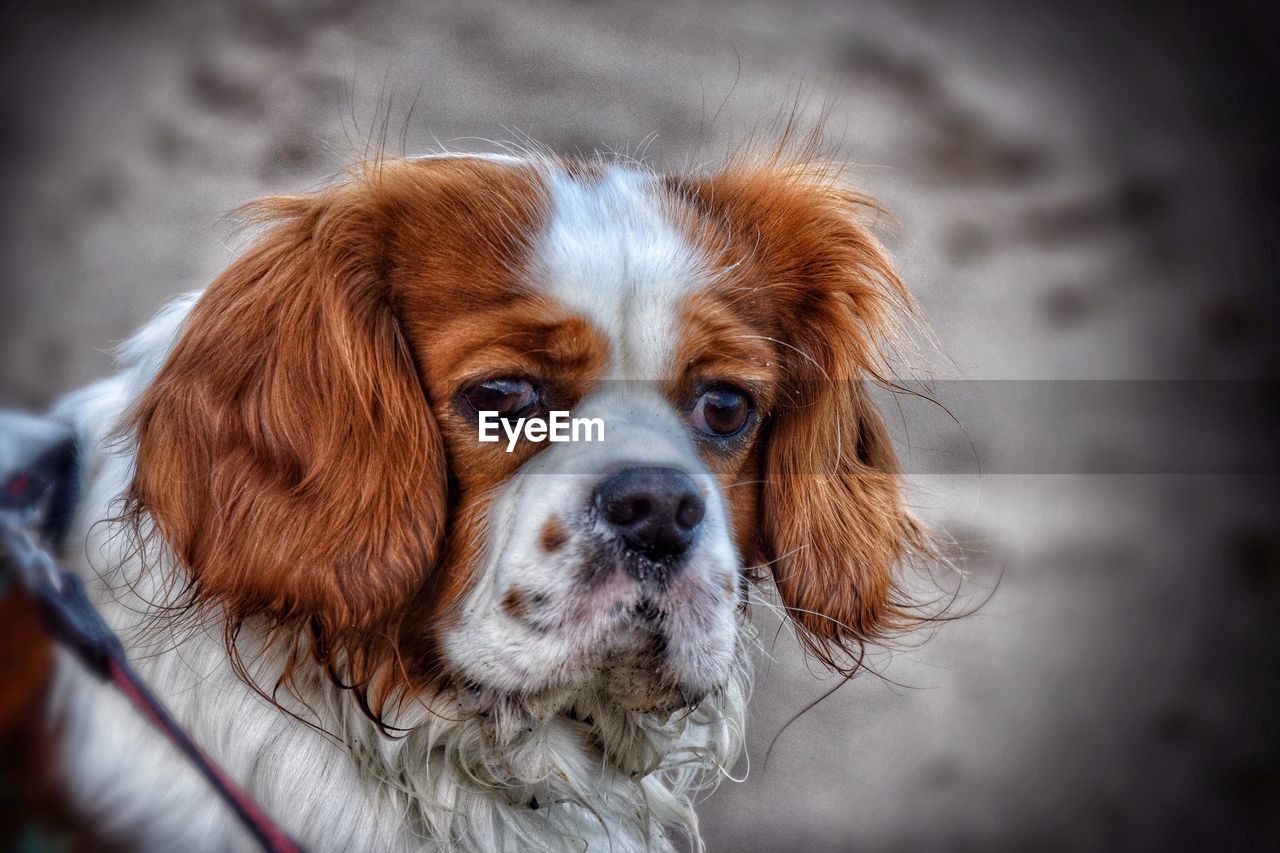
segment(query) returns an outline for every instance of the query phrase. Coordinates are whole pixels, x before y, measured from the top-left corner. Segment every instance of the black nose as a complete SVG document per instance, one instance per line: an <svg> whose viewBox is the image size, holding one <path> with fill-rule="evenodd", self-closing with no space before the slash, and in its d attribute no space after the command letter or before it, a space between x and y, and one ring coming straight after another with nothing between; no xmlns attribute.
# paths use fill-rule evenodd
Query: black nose
<svg viewBox="0 0 1280 853"><path fill-rule="evenodd" d="M637 468L626 469L610 476L597 486L594 499L601 516L617 533L628 547L653 559L676 556L686 551L695 539L698 526L704 517L705 504L694 482L683 472L669 468Z"/></svg>

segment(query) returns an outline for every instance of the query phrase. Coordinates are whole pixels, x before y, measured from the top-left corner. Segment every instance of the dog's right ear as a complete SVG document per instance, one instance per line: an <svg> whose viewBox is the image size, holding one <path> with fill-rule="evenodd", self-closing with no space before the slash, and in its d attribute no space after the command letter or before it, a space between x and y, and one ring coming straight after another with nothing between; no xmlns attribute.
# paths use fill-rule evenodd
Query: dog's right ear
<svg viewBox="0 0 1280 853"><path fill-rule="evenodd" d="M355 183L307 196L270 199L252 209L268 226L263 236L211 285L189 314L175 347L133 412L138 464L129 497L135 519L151 518L192 581L196 603L220 607L234 627L247 617L265 617L276 629L306 631L311 653L350 668L371 653L355 644L394 633L393 621L427 577L441 552L446 516L446 470L442 440L430 411L384 275L382 259L387 223L369 193Z"/></svg>

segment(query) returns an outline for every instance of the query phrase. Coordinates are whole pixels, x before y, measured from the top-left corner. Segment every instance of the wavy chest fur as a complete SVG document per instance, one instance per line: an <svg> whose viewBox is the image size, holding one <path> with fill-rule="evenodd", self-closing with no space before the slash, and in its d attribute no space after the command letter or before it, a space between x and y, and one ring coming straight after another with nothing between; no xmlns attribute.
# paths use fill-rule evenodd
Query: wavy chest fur
<svg viewBox="0 0 1280 853"><path fill-rule="evenodd" d="M666 721L605 706L592 696L550 697L515 707L448 693L405 706L395 724L402 729L388 738L360 713L350 695L318 676L301 681L292 697L276 697L296 718L265 701L237 677L227 656L218 624L194 626L159 618L155 606L173 600L174 589L142 566L125 535L107 520L132 476L132 454L109 435L158 368L196 297L172 304L123 349L123 372L67 398L58 414L77 428L82 448L82 501L68 550L101 609L123 638L136 667L200 744L274 819L312 850L492 850L571 849L611 850L670 849L675 836L687 834L700 846L690 795L731 767L742 745L741 724L749 685L745 665L720 697ZM120 698L64 658L52 703L63 737L67 783L76 802L108 835L140 849L224 850L253 848L194 771ZM280 663L264 653L252 665L269 671ZM252 636L241 636L246 661L254 661ZM572 715L555 712L570 702Z"/></svg>

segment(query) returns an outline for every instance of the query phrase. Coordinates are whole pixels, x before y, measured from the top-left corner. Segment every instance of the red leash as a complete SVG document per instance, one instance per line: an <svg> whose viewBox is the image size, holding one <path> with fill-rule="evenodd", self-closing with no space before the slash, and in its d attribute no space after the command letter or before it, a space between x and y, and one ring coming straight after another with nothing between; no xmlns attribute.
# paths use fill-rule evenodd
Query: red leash
<svg viewBox="0 0 1280 853"><path fill-rule="evenodd" d="M100 678L108 680L187 757L267 853L302 853L303 848L289 837L204 753L129 665L122 644L90 602L79 577L59 567L49 552L37 544L28 531L48 527L42 509L51 485L36 473L24 470L8 478L0 489L0 595L10 574L18 577L39 605L47 631Z"/></svg>

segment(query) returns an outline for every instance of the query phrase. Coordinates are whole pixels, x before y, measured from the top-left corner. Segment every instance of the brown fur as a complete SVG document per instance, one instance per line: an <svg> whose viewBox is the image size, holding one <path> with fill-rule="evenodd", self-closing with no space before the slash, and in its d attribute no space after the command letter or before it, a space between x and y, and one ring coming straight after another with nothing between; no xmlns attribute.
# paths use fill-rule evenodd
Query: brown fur
<svg viewBox="0 0 1280 853"><path fill-rule="evenodd" d="M570 535L562 523L556 518L552 518L543 527L540 534L539 543L543 550L548 553L553 553L561 548L568 542Z"/></svg>
<svg viewBox="0 0 1280 853"><path fill-rule="evenodd" d="M54 679L55 660L52 640L45 631L35 602L12 577L0 590L0 702L0 849L36 849L43 840L53 848L70 851L113 850L102 843L92 825L72 807L58 778L60 731L50 724L48 702Z"/></svg>
<svg viewBox="0 0 1280 853"><path fill-rule="evenodd" d="M727 330L744 327L767 339L768 355L737 356L741 363L769 362L779 378L759 435L757 479L762 482L757 496L737 487L728 490L742 549L770 567L778 590L807 648L830 667L846 672L857 666L865 642L882 639L912 620L895 574L901 559L930 550L924 531L902 504L896 458L883 423L862 392L861 382L884 376L883 346L899 314L912 311L911 299L879 245L856 220L864 199L839 188L823 171L776 162L760 168L739 168L713 177L673 179L669 185L694 211L683 219L720 268L721 283L698 301L717 304L721 317L716 325L701 324L706 342L691 348L724 352ZM743 482L753 473L744 463L732 476ZM725 366L731 378L744 368Z"/></svg>
<svg viewBox="0 0 1280 853"><path fill-rule="evenodd" d="M461 335L446 326L465 327L477 310L517 294L509 263L522 249L509 237L531 227L536 214L537 181L521 170L472 160L438 160L373 167L350 182L310 196L267 200L253 210L270 229L212 285L189 316L175 349L133 413L138 469L129 496L134 519L149 514L192 579L193 604L223 608L232 657L236 633L245 619L259 619L292 649L282 682L305 653L317 659L335 679L366 693L377 675L384 699L399 677L386 678L388 665L398 659L403 633L422 644L420 626L406 624L407 613L424 621L448 609L464 593L470 555L459 552L480 539L463 535L483 512L459 504L474 484L450 479L439 419L450 403L422 381L418 364Z"/></svg>
<svg viewBox="0 0 1280 853"><path fill-rule="evenodd" d="M221 608L233 659L236 633L247 619L263 625L290 651L281 684L305 657L314 659L339 683L355 687L367 712L377 718L389 696L447 677L436 647L481 558L489 508L501 485L541 447L524 443L512 453L476 442L474 422L458 401L463 388L490 377L523 374L546 378L549 407L570 410L598 379L608 358L608 343L589 323L536 292L522 276L529 243L545 216L541 183L532 169L463 158L372 165L347 183L311 195L269 200L254 209L269 228L212 286L192 311L177 345L132 415L138 458L128 512L139 524L149 515L187 572L195 609ZM837 190L818 173L777 165L708 177L670 179L674 214L712 256L722 281L686 304L678 368L667 392L682 406L700 381L731 380L752 391L762 410L752 436L729 451L703 450L725 491L742 553L769 567L809 649L834 668L906 621L894 565L928 543L902 503L893 449L858 383L882 375L882 339L909 298L877 243L854 221L860 198Z"/></svg>

